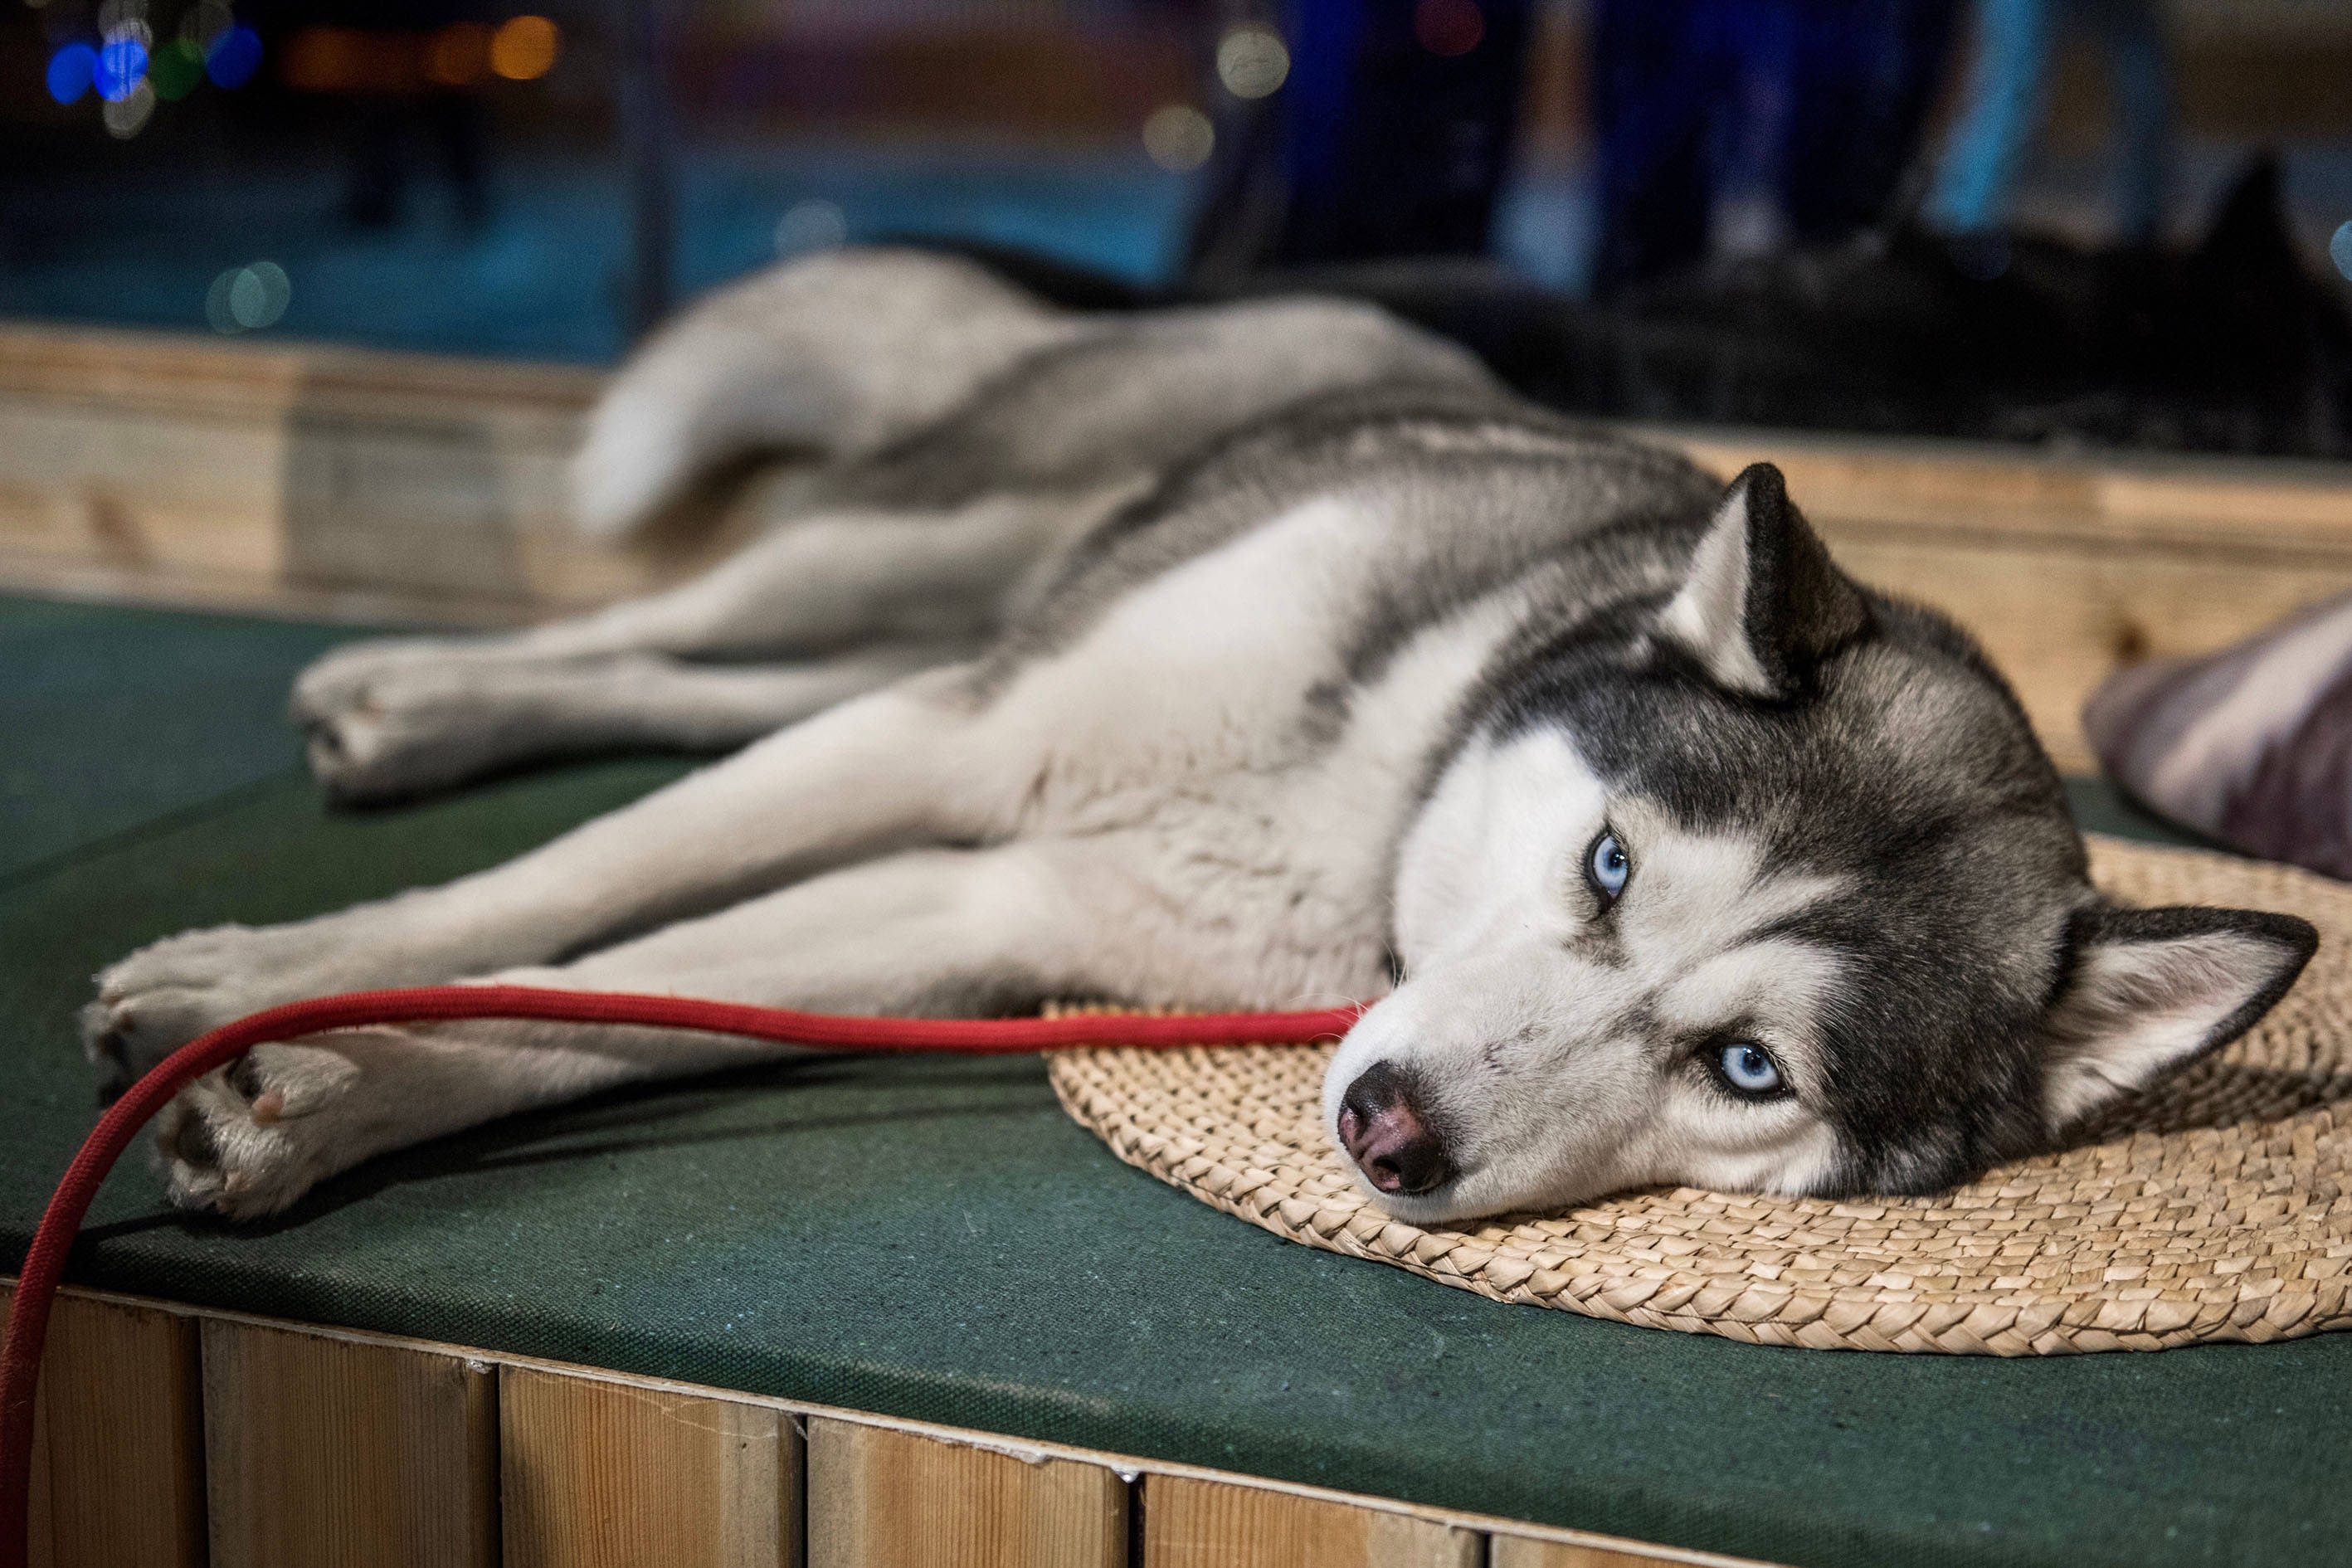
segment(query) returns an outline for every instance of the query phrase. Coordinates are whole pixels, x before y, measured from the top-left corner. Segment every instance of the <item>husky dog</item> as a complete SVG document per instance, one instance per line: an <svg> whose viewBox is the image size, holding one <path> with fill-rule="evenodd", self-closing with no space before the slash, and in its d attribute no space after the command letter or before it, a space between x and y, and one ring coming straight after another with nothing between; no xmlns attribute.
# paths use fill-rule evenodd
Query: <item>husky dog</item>
<svg viewBox="0 0 2352 1568"><path fill-rule="evenodd" d="M1928 1192L2049 1143L2093 1111L2243 1032L2286 990L2315 946L2310 926L2275 913L2113 908L2095 894L2058 779L2002 681L1954 626L1843 576L1766 466L1723 487L1676 456L1555 417L1511 396L1465 353L1366 306L1297 299L1102 318L1053 313L966 261L851 250L763 274L690 312L620 375L593 418L574 474L580 526L618 534L731 458L788 449L742 492L765 531L718 570L677 590L516 636L360 644L308 669L293 699L318 775L344 797L406 794L528 757L635 743L745 749L495 870L288 926L202 930L157 942L105 971L84 1022L93 1059L135 1072L200 1031L273 1003L358 988L479 978L854 1012L966 1015L1080 996L1232 1009L1367 1003L1328 1073L1325 1124L1381 1205L1417 1223L1555 1205L1654 1182L1804 1194ZM175 1199L232 1215L265 1215L371 1154L611 1085L736 1064L782 1047L655 1029L489 1022L349 1031L261 1048L184 1092L158 1129Z"/></svg>

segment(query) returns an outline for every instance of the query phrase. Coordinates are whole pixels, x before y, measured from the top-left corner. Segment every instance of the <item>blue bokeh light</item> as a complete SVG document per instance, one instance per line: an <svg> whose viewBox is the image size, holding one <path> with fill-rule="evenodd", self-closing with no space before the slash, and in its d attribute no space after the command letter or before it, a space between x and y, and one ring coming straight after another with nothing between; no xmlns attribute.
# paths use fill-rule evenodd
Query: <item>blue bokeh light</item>
<svg viewBox="0 0 2352 1568"><path fill-rule="evenodd" d="M2342 276L2352 281L2352 221L2347 221L2336 228L2332 237L2329 247L2330 258Z"/></svg>
<svg viewBox="0 0 2352 1568"><path fill-rule="evenodd" d="M134 37L121 37L104 43L97 52L94 84L100 97L110 102L121 102L129 98L145 76L148 64L148 50Z"/></svg>
<svg viewBox="0 0 2352 1568"><path fill-rule="evenodd" d="M224 89L236 89L250 80L259 68L264 50L257 31L241 25L227 28L215 40L207 55L206 72L215 85Z"/></svg>
<svg viewBox="0 0 2352 1568"><path fill-rule="evenodd" d="M93 87L98 63L98 53L89 44L77 42L65 45L57 50L48 62L46 78L47 91L58 104L70 104L78 100Z"/></svg>

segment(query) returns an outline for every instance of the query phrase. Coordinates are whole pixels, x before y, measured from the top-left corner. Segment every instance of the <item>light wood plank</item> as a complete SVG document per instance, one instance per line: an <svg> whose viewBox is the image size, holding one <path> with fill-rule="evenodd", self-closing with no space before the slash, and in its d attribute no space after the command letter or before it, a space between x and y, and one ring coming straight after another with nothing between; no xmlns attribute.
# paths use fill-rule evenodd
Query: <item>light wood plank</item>
<svg viewBox="0 0 2352 1568"><path fill-rule="evenodd" d="M2285 552L2331 556L2340 563L2352 553L2352 473L2339 463L2150 454L2070 458L1987 444L1822 433L1665 431L1632 431L1677 447L1703 467L1726 478L1754 461L1772 461L1783 470L1792 498L1818 527L1873 527L1928 536L1955 534L2116 545Z"/></svg>
<svg viewBox="0 0 2352 1568"><path fill-rule="evenodd" d="M1496 1535L1490 1539L1487 1568L1673 1568L1679 1559L1581 1545Z"/></svg>
<svg viewBox="0 0 2352 1568"><path fill-rule="evenodd" d="M488 1568L497 1563L497 1372L466 1358L207 1319L202 1330L204 1408L212 1568Z"/></svg>
<svg viewBox="0 0 2352 1568"><path fill-rule="evenodd" d="M60 1294L51 1312L38 1401L30 1504L32 1560L37 1568L200 1568L205 1557L203 1460L196 1325L188 1318L143 1307ZM13 1297L12 1287L0 1289L0 1312Z"/></svg>
<svg viewBox="0 0 2352 1568"><path fill-rule="evenodd" d="M509 1367L501 1373L499 1390L501 1498L505 1568L790 1568L799 1558L802 1441L791 1416L774 1407L638 1388L614 1382Z"/></svg>
<svg viewBox="0 0 2352 1568"><path fill-rule="evenodd" d="M1772 1564L1706 1552L1646 1546L1639 1542L1601 1538L1583 1541L1546 1540L1498 1531L1490 1538L1486 1568L1773 1568Z"/></svg>
<svg viewBox="0 0 2352 1568"><path fill-rule="evenodd" d="M217 584L215 597L236 584L434 595L513 605L596 601L644 587L662 574L648 554L581 543L565 521L562 471L600 378L588 370L304 346L231 343L160 334L0 324L0 563L79 565Z"/></svg>
<svg viewBox="0 0 2352 1568"><path fill-rule="evenodd" d="M856 1423L812 1417L808 1429L808 1568L1116 1568L1126 1562L1128 1489L1116 1473L1105 1468L1058 1458L1030 1458Z"/></svg>
<svg viewBox="0 0 2352 1568"><path fill-rule="evenodd" d="M1478 1532L1425 1518L1276 1491L1180 1477L1151 1475L1143 1479L1143 1568L1477 1568L1483 1542Z"/></svg>

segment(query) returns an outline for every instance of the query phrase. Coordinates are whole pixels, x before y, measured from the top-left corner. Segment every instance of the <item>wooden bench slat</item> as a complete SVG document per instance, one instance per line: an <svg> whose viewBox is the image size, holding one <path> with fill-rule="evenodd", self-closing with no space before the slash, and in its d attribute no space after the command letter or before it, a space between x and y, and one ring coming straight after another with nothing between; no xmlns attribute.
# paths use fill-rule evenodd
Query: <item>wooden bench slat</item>
<svg viewBox="0 0 2352 1568"><path fill-rule="evenodd" d="M609 1381L509 1367L499 1374L499 1445L505 1568L793 1568L801 1541L802 1438L788 1414L768 1405L662 1393Z"/></svg>
<svg viewBox="0 0 2352 1568"><path fill-rule="evenodd" d="M114 1302L61 1296L53 1309L37 1415L30 1501L30 1545L33 1568L202 1568L207 1556L196 1324L185 1316ZM0 1287L0 1312L13 1297L13 1287Z"/></svg>
<svg viewBox="0 0 2352 1568"><path fill-rule="evenodd" d="M816 1417L807 1423L808 1568L1118 1568L1127 1561L1128 1486L1108 1468L1041 1456L1033 1459L993 1448L947 1442L859 1423Z"/></svg>
<svg viewBox="0 0 2352 1568"><path fill-rule="evenodd" d="M499 1561L496 1370L471 1359L207 1319L201 1324L205 1449L214 1568L494 1568Z"/></svg>
<svg viewBox="0 0 2352 1568"><path fill-rule="evenodd" d="M1143 1479L1143 1568L1477 1568L1484 1542L1480 1533L1424 1518L1274 1491L1181 1477L1152 1475Z"/></svg>

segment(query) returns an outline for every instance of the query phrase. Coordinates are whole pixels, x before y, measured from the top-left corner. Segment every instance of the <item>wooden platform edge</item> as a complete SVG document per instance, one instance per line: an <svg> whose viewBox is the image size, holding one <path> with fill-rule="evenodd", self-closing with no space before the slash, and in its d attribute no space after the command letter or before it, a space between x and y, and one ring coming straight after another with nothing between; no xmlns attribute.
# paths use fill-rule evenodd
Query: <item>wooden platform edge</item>
<svg viewBox="0 0 2352 1568"><path fill-rule="evenodd" d="M803 1433L812 1420L872 1428L1007 1458L1031 1467L1068 1461L1107 1469L1130 1487L1156 1479L1226 1487L1311 1503L1359 1510L1533 1547L1566 1548L1567 1555L1539 1559L1567 1568L1775 1568L1769 1563L1576 1529L1363 1494L1158 1458L986 1431L405 1336L318 1324L68 1285L60 1298L188 1319L201 1331L240 1329L298 1336L353 1349L401 1352L450 1361L475 1370L516 1371L606 1384L638 1394L684 1401L710 1401L778 1412ZM0 1275L0 1308L14 1292L16 1279ZM1522 1552L1515 1561L1539 1561Z"/></svg>

